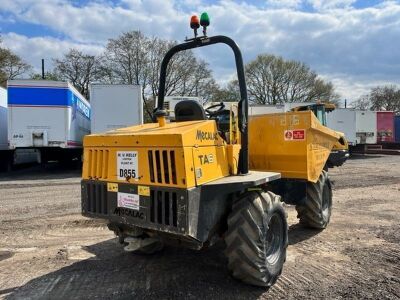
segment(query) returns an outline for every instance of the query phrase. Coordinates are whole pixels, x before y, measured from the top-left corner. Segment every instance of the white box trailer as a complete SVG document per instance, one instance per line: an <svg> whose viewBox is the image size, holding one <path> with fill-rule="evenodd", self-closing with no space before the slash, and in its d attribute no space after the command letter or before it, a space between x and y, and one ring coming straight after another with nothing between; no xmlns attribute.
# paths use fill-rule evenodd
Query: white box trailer
<svg viewBox="0 0 400 300"><path fill-rule="evenodd" d="M335 130L340 131L344 133L350 145L354 146L360 144L376 144L377 140L377 127L376 112L372 111L365 110L361 110L349 108L339 108L327 114L327 126Z"/></svg>
<svg viewBox="0 0 400 300"><path fill-rule="evenodd" d="M7 90L1 87L0 88L0 150L8 150L8 127L7 108Z"/></svg>
<svg viewBox="0 0 400 300"><path fill-rule="evenodd" d="M59 160L77 158L81 158L83 137L90 133L90 126L91 110L90 105L86 100L70 83L66 82L39 80L8 80L8 110L9 108L8 135L11 149L27 148L39 150L42 162L50 160Z"/></svg>
<svg viewBox="0 0 400 300"><path fill-rule="evenodd" d="M7 98L7 90L1 87L0 88L0 171L6 171L10 169L12 164L13 155L13 151L9 150L8 143L8 120L7 113L8 115Z"/></svg>
<svg viewBox="0 0 400 300"><path fill-rule="evenodd" d="M343 132L349 144L353 146L357 144L356 129L356 113L354 109L337 108L334 111L327 113L327 127L337 131Z"/></svg>
<svg viewBox="0 0 400 300"><path fill-rule="evenodd" d="M143 124L143 103L141 89L141 85L122 85L100 84L91 84L90 89L90 100L92 116L91 121L91 133L100 133L115 129L134 125Z"/></svg>
<svg viewBox="0 0 400 300"><path fill-rule="evenodd" d="M356 135L358 144L377 144L377 118L376 111L360 110L356 110Z"/></svg>
<svg viewBox="0 0 400 300"><path fill-rule="evenodd" d="M293 103L288 103L273 105L251 105L249 108L249 115L258 115L276 113L288 112L292 109L296 107L315 104L314 102L291 102Z"/></svg>
<svg viewBox="0 0 400 300"><path fill-rule="evenodd" d="M275 113L281 113L285 111L285 106L283 105L251 105L249 108L249 115L259 115Z"/></svg>
<svg viewBox="0 0 400 300"><path fill-rule="evenodd" d="M37 162L38 160L38 152L33 149L20 149L14 150L9 148L8 141L8 114L7 93L6 89L0 87L0 171L8 171L12 169L13 165Z"/></svg>

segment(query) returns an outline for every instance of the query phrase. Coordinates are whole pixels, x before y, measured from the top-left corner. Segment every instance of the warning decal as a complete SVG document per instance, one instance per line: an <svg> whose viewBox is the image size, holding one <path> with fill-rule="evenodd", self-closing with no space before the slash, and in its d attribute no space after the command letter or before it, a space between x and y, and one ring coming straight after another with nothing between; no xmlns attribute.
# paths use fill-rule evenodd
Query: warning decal
<svg viewBox="0 0 400 300"><path fill-rule="evenodd" d="M304 129L297 129L295 130L285 130L284 133L284 140L288 141L291 140L305 140L306 135Z"/></svg>
<svg viewBox="0 0 400 300"><path fill-rule="evenodd" d="M139 210L139 195L135 194L122 193L118 192L117 205L119 207L121 207L135 210Z"/></svg>

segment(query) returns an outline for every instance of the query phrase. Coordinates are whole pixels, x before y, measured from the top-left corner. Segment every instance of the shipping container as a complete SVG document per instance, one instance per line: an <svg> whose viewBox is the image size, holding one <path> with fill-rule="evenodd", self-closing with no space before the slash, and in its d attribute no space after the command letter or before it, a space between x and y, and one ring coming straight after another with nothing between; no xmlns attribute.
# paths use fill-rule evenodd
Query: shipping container
<svg viewBox="0 0 400 300"><path fill-rule="evenodd" d="M344 133L346 138L348 141L349 145L353 146L357 144L356 127L356 113L354 109L337 108L334 111L327 113L327 127L340 132Z"/></svg>
<svg viewBox="0 0 400 300"><path fill-rule="evenodd" d="M395 117L395 141L396 143L400 143L400 115L396 116Z"/></svg>
<svg viewBox="0 0 400 300"><path fill-rule="evenodd" d="M395 113L391 111L378 111L377 114L377 142L393 142L395 141L394 130L395 132L394 122Z"/></svg>
<svg viewBox="0 0 400 300"><path fill-rule="evenodd" d="M42 161L67 159L80 157L82 150L82 142L85 135L90 134L90 126L91 110L90 105L86 100L70 83L66 82L39 80L8 80L8 114L9 118L8 125L8 134L11 149L26 148L39 149Z"/></svg>
<svg viewBox="0 0 400 300"><path fill-rule="evenodd" d="M91 84L90 88L91 120L91 133L100 133L119 128L135 125L143 124L143 103L141 91L141 86L137 85L121 85L99 84Z"/></svg>

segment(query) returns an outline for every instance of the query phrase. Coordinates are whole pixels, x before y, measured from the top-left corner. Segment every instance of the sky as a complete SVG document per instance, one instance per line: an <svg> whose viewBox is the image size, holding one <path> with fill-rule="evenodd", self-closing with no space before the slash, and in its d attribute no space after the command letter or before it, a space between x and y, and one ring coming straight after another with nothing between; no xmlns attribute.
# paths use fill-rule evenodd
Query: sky
<svg viewBox="0 0 400 300"><path fill-rule="evenodd" d="M146 35L179 41L192 36L189 24L190 15L207 11L212 21L207 35L226 35L234 39L242 50L244 61L249 62L262 53L272 54L304 62L324 79L333 83L342 99L346 99L350 102L367 93L375 85L400 84L400 1L374 0L249 0L245 1L223 0L219 1L205 0L34 0L1 0L0 11L0 33L4 44L34 66L36 71L40 70L41 58L45 59L47 67L51 68L51 59L60 57L71 48L76 48L91 54L100 54L108 40L130 30L140 30ZM223 45L218 45L195 50L196 55L208 62L218 82L222 85L230 80L235 72L233 56L230 49Z"/></svg>

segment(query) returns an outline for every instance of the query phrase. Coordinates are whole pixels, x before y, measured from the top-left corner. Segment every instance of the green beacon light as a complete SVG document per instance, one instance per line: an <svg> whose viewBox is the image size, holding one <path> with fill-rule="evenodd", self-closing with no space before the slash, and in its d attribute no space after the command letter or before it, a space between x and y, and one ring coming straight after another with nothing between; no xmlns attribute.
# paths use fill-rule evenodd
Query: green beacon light
<svg viewBox="0 0 400 300"><path fill-rule="evenodd" d="M204 11L201 15L200 20L200 24L203 28L203 35L206 36L206 32L207 26L211 25L210 24L210 20L208 14L205 12Z"/></svg>

